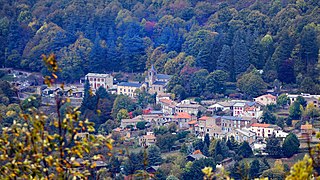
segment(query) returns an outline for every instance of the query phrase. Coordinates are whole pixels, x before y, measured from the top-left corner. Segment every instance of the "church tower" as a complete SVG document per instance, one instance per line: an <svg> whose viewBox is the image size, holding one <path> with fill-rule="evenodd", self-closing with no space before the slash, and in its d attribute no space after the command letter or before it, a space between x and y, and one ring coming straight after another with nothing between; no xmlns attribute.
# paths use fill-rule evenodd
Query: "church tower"
<svg viewBox="0 0 320 180"><path fill-rule="evenodd" d="M156 80L156 75L157 73L154 67L154 65L152 65L151 68L148 73L149 86L152 86L153 84Z"/></svg>

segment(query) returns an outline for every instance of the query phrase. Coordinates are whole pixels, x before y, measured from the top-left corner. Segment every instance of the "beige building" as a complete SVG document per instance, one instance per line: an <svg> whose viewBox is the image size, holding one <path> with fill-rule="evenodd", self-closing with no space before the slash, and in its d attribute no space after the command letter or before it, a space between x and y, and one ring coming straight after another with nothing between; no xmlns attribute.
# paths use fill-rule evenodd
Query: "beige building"
<svg viewBox="0 0 320 180"><path fill-rule="evenodd" d="M113 85L113 76L109 74L103 74L93 73L89 73L85 76L85 80L88 79L90 84L90 87L94 90L96 90L101 86L106 89L108 89L112 87Z"/></svg>
<svg viewBox="0 0 320 180"><path fill-rule="evenodd" d="M150 94L155 94L155 93L159 94L160 93L164 93L166 90L166 86L169 81L171 77L171 75L162 74L158 74L155 69L153 65L152 66L150 70L149 70L146 79L145 77L145 81L148 85L148 90Z"/></svg>
<svg viewBox="0 0 320 180"><path fill-rule="evenodd" d="M274 96L270 94L265 94L267 95L264 95L254 98L254 101L259 103L265 106L268 105L272 104L276 104L276 98L277 100L276 96Z"/></svg>
<svg viewBox="0 0 320 180"><path fill-rule="evenodd" d="M184 112L188 113L192 115L197 115L201 110L201 112L205 112L207 110L204 107L198 104L184 104L180 103L176 105L175 111L176 113L180 112Z"/></svg>
<svg viewBox="0 0 320 180"><path fill-rule="evenodd" d="M229 137L233 136L235 139L237 141L241 143L245 141L246 141L250 144L253 144L255 142L256 138L256 134L252 131L250 131L250 130L246 128L241 128L243 129L235 129L234 133L228 134L228 138Z"/></svg>
<svg viewBox="0 0 320 180"><path fill-rule="evenodd" d="M132 98L135 98L136 96L136 90L141 89L141 87L144 85L140 83L126 82L122 82L117 85L117 94L119 95L124 94L122 95L126 95Z"/></svg>
<svg viewBox="0 0 320 180"><path fill-rule="evenodd" d="M143 147L148 146L155 145L156 141L156 138L154 134L152 133L154 132L147 132L147 135L142 135L144 136L139 137L139 145Z"/></svg>
<svg viewBox="0 0 320 180"><path fill-rule="evenodd" d="M217 122L217 119L213 117L204 116L198 119L198 125L196 129L196 133L197 133L199 137L204 138L206 134L209 134L210 139L213 138L221 138L222 130L221 126L221 122L219 119Z"/></svg>
<svg viewBox="0 0 320 180"><path fill-rule="evenodd" d="M286 94L288 97L290 101L290 105L291 104L295 101L296 101L297 97L300 96L304 98L307 102L307 104L313 103L315 105L313 106L319 108L320 106L320 95L314 95L302 93L300 95Z"/></svg>
<svg viewBox="0 0 320 180"><path fill-rule="evenodd" d="M275 125L269 124L253 123L250 127L249 129L254 132L255 132L257 137L264 138L268 138L272 136L272 134L275 134L275 137L281 138L285 138L288 134L288 133L283 132L281 128L279 126Z"/></svg>
<svg viewBox="0 0 320 180"><path fill-rule="evenodd" d="M189 126L188 122L192 120L192 119L191 115L185 112L179 112L181 113L177 113L173 118L173 122L174 120L177 124L179 129L181 130L185 130L189 128Z"/></svg>

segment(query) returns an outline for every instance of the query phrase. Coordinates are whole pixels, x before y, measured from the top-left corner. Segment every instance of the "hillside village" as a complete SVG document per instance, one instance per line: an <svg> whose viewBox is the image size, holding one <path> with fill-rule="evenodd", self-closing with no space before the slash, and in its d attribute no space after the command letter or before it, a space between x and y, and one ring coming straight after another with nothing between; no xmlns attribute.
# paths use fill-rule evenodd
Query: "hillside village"
<svg viewBox="0 0 320 180"><path fill-rule="evenodd" d="M110 74L102 74L90 73L80 80L80 84L66 84L64 88L65 96L69 97L73 106L81 106L85 95L85 83L88 83L93 93L97 92L99 88L104 88L110 94L129 97L133 102L137 101L137 94L142 91L154 96L155 105L149 104L143 109L141 113L135 115L128 111L128 116L119 119L119 126L112 130L112 135L118 137L116 141L116 146L123 147L123 146L141 149L153 146L158 146L162 152L171 152L180 151L186 153L186 161L193 161L209 157L212 152L208 152L209 144L202 144L199 148L195 143L208 141L213 142L232 142L239 145L248 143L252 152L252 156L261 157L287 157L284 152L278 155L270 154L270 147L267 147L271 138L276 138L279 142L278 146L281 147L285 140L290 134L294 134L299 140L301 145L313 141L317 142L314 131L319 131L316 117L308 121L296 120L292 120L291 126L276 122L271 124L268 118L274 118L267 115L268 109L277 108L280 110L279 116L289 116L289 109L292 104L299 99L303 98L305 102L305 106L311 106L319 111L320 102L319 101L320 95L300 94L286 94L280 95L286 97L286 102L279 105L279 95L270 93L255 97L251 101L237 98L233 98L227 97L219 99L204 100L196 101L196 98L190 98L179 101L174 100L174 95L166 92L166 88L171 76L163 74L158 74L152 66L146 74L145 82L116 82L115 78ZM36 93L41 93L43 105L49 105L54 102L54 98L56 94L62 91L61 87L57 86L46 87L35 84L31 86L29 80L19 81L11 81L19 89L21 101L29 94L24 90L27 86L34 88ZM216 157L217 168L222 167L229 169L235 166L237 159L235 155L224 155L218 158ZM148 167L148 173L155 173L161 164ZM23 73L12 69L7 69L8 74L14 74L14 78ZM161 139L167 133L171 134L180 138L171 141L169 135L167 138ZM106 165L101 161L101 168ZM306 150L304 145L300 151ZM26 78L31 74L25 74Z"/></svg>

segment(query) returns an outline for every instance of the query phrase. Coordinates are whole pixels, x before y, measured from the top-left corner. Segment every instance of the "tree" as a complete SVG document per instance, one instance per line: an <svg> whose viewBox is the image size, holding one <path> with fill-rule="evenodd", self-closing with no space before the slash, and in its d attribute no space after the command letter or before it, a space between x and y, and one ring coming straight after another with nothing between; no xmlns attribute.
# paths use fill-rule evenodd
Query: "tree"
<svg viewBox="0 0 320 180"><path fill-rule="evenodd" d="M80 109L83 115L84 113L85 115L86 110L95 110L96 106L95 98L93 94L92 90L90 86L89 80L87 79L85 80L84 89L84 95L81 105Z"/></svg>
<svg viewBox="0 0 320 180"><path fill-rule="evenodd" d="M269 110L265 110L263 113L262 117L262 121L265 123L270 124L275 124L277 119L275 115L271 112Z"/></svg>
<svg viewBox="0 0 320 180"><path fill-rule="evenodd" d="M289 176L286 177L289 179L312 179L313 175L313 166L312 159L307 155L305 155L303 159L295 163L291 169Z"/></svg>
<svg viewBox="0 0 320 180"><path fill-rule="evenodd" d="M208 75L206 79L206 91L209 91L211 93L224 93L226 89L226 85L225 84L228 79L229 75L225 71L217 70Z"/></svg>
<svg viewBox="0 0 320 180"><path fill-rule="evenodd" d="M243 38L242 38L244 34L243 33L243 32L239 30L239 31L236 32L233 41L233 48L232 46L233 51L234 67L234 71L235 75L239 75L241 73L246 71L250 64L249 59L249 55L248 48Z"/></svg>
<svg viewBox="0 0 320 180"><path fill-rule="evenodd" d="M289 111L289 117L293 119L299 120L301 117L303 108L301 104L297 101L296 101L290 106Z"/></svg>
<svg viewBox="0 0 320 180"><path fill-rule="evenodd" d="M292 133L289 133L285 139L283 144L282 147L283 151L283 155L287 157L290 157L297 153L299 149L300 143L296 135Z"/></svg>
<svg viewBox="0 0 320 180"><path fill-rule="evenodd" d="M296 99L297 102L301 105L302 105L303 109L304 108L307 106L307 102L304 97L300 96L299 95Z"/></svg>
<svg viewBox="0 0 320 180"><path fill-rule="evenodd" d="M136 124L137 129L142 130L146 128L146 122L145 121L141 121Z"/></svg>
<svg viewBox="0 0 320 180"><path fill-rule="evenodd" d="M248 96L251 97L255 97L261 95L266 90L267 86L256 70L254 70L241 76L237 81L237 87Z"/></svg>
<svg viewBox="0 0 320 180"><path fill-rule="evenodd" d="M226 72L230 72L230 69L231 71L233 65L232 60L233 60L232 56L232 52L230 46L226 45L223 45L220 55L217 61L217 70L221 70Z"/></svg>
<svg viewBox="0 0 320 180"><path fill-rule="evenodd" d="M148 165L151 166L156 166L161 164L162 162L161 152L159 147L157 146L150 146L150 148L149 146L147 150L148 156Z"/></svg>
<svg viewBox="0 0 320 180"><path fill-rule="evenodd" d="M118 113L121 109L124 109L128 111L126 112L130 112L134 110L135 108L135 104L128 96L122 95L120 95L115 99L112 110L112 115L114 118L115 119Z"/></svg>
<svg viewBox="0 0 320 180"><path fill-rule="evenodd" d="M117 119L119 122L123 119L128 119L129 117L128 111L125 109L120 109L118 113L117 114Z"/></svg>
<svg viewBox="0 0 320 180"><path fill-rule="evenodd" d="M186 96L185 88L180 85L176 85L172 90L172 93L174 93L176 97L176 99L180 100L179 101L183 100Z"/></svg>
<svg viewBox="0 0 320 180"><path fill-rule="evenodd" d="M301 92L304 92L312 94L317 94L315 93L319 92L319 88L318 87L314 81L311 77L305 77L302 82L301 81L300 88Z"/></svg>
<svg viewBox="0 0 320 180"><path fill-rule="evenodd" d="M260 173L260 164L259 160L256 159L254 160L250 163L249 175L250 179L253 179L258 177Z"/></svg>
<svg viewBox="0 0 320 180"><path fill-rule="evenodd" d="M156 145L160 148L162 152L166 152L170 151L172 146L174 145L176 138L176 136L170 133L168 133L161 135L157 135L156 138Z"/></svg>
<svg viewBox="0 0 320 180"><path fill-rule="evenodd" d="M267 152L269 156L276 158L278 158L282 156L282 150L279 139L275 137L274 133L271 137L267 138L267 142L265 151Z"/></svg>
<svg viewBox="0 0 320 180"><path fill-rule="evenodd" d="M208 133L206 133L204 139L204 144L206 144L209 148L210 144L210 138Z"/></svg>
<svg viewBox="0 0 320 180"><path fill-rule="evenodd" d="M94 132L94 124L86 120L80 120L80 111L76 108L71 107L65 109L65 116L60 113L61 107L71 100L64 97L62 92L56 95L56 116L49 118L48 115L32 106L27 113L22 112L20 115L21 119L17 119L8 127L4 128L0 137L0 142L2 169L0 172L1 179L10 179L14 178L31 179L41 178L46 179L56 178L60 179L79 178L86 178L91 175L89 171L97 165L93 162L97 159L104 156L96 153L96 149L102 147L102 144L107 147L106 153L110 153L112 148L111 139L100 136L95 136L89 133ZM45 64L52 73L52 76L45 77L45 82L48 86L52 86L51 82L56 81L57 77L55 73L59 70L55 56L52 53L49 57L43 55L43 60ZM88 136L82 136L81 132ZM81 163L76 159L82 159ZM48 81L50 78L52 81Z"/></svg>
<svg viewBox="0 0 320 180"><path fill-rule="evenodd" d="M319 109L316 108L313 103L309 103L303 112L302 115L305 119L311 120L311 123L313 123L315 119L316 118L320 116L320 112Z"/></svg>
<svg viewBox="0 0 320 180"><path fill-rule="evenodd" d="M141 151L137 153L131 153L128 155L128 159L125 161L124 166L124 174L127 175L133 175L138 170L143 170L144 168L144 161L142 160L145 160L144 155L145 154Z"/></svg>
<svg viewBox="0 0 320 180"><path fill-rule="evenodd" d="M215 166L216 166L213 159L211 158L201 158L203 159L196 160L193 162L190 168L185 168L185 169L182 175L182 179L186 179L195 180L199 179L199 177L203 177L204 175L202 171L203 168L208 167L212 167L214 171Z"/></svg>
<svg viewBox="0 0 320 180"><path fill-rule="evenodd" d="M289 101L290 103L288 96L285 94L281 94L277 99L277 105L282 107L283 109L284 107L284 106L288 105Z"/></svg>
<svg viewBox="0 0 320 180"><path fill-rule="evenodd" d="M243 157L246 158L247 158L253 155L253 153L252 149L247 141L246 141L242 142L242 143L239 148L238 154Z"/></svg>

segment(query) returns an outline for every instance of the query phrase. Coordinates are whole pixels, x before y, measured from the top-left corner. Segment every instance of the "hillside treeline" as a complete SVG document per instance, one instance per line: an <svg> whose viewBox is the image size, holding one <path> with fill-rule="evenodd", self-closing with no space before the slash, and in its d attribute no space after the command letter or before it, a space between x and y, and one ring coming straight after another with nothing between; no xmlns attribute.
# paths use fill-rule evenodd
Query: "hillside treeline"
<svg viewBox="0 0 320 180"><path fill-rule="evenodd" d="M153 63L158 72L176 75L206 70L210 73L220 69L228 73L228 81L235 82L238 75L246 71L251 64L258 69L264 81L270 83L277 79L285 84L295 83L299 85L306 83L311 86L310 91L316 91L319 73L317 68L320 38L320 1L316 0L210 0L204 1L192 0L46 0L0 0L0 62L1 66L18 68L33 71L41 71L45 74L45 69L42 65L41 54L53 52L57 55L62 70L60 77L68 81L76 81L89 72L110 72L114 71L137 72L143 72Z"/></svg>

